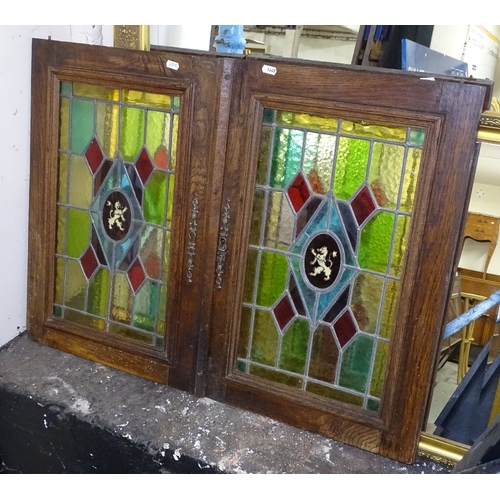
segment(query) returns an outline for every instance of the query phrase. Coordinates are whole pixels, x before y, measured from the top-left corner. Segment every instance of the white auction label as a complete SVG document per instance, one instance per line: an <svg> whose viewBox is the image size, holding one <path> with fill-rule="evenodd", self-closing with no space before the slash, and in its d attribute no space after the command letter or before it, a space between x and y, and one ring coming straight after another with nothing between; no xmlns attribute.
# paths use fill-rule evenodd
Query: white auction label
<svg viewBox="0 0 500 500"><path fill-rule="evenodd" d="M262 72L266 74L275 75L277 72L277 68L272 66L267 65L263 65L262 70Z"/></svg>
<svg viewBox="0 0 500 500"><path fill-rule="evenodd" d="M167 60L166 64L167 68L169 68L174 70L178 70L179 68L179 63L174 61L168 60Z"/></svg>

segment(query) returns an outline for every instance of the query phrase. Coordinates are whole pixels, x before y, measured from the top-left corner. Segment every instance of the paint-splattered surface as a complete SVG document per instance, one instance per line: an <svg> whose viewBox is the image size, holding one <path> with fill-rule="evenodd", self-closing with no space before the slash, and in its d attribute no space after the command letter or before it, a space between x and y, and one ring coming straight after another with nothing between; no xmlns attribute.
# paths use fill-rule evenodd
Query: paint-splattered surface
<svg viewBox="0 0 500 500"><path fill-rule="evenodd" d="M65 468L64 443L61 438L63 423L83 429L95 429L108 447L112 438L126 444L129 454L137 450L151 458L151 472L176 472L176 465L184 467L179 472L212 472L259 474L447 474L451 469L421 457L412 465L402 464L317 435L294 428L264 417L204 398L197 398L186 393L115 370L32 342L26 335L21 335L0 350L0 390L11 399L10 405L30 403L39 410L32 423L37 429L38 435L60 455L58 460ZM86 457L72 457L80 464L86 459L95 470L98 466L93 450L81 450ZM0 440L0 457L4 462L3 467L17 469L9 460ZM8 423L0 413L0 432ZM56 447L50 439L58 441Z"/></svg>

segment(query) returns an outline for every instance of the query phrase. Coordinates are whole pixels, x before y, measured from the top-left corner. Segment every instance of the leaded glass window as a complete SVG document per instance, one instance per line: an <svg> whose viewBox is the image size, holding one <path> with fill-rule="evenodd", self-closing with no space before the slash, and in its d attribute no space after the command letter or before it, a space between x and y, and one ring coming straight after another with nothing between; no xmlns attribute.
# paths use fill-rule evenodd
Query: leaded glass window
<svg viewBox="0 0 500 500"><path fill-rule="evenodd" d="M106 333L158 348L164 348L166 304L172 218L176 173L176 152L180 97L74 82L62 82L60 88L60 125L54 315Z"/></svg>
<svg viewBox="0 0 500 500"><path fill-rule="evenodd" d="M396 302L411 219L425 131L421 129L391 126L268 109L264 109L263 116L239 336L237 367L239 371L374 411L378 411Z"/></svg>

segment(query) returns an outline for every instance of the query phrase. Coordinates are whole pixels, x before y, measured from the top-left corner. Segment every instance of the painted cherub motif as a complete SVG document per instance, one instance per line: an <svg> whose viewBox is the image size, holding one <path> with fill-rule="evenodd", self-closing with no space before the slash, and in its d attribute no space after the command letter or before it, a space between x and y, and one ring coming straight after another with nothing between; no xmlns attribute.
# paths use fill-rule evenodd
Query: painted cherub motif
<svg viewBox="0 0 500 500"><path fill-rule="evenodd" d="M108 219L108 226L111 230L115 224L122 231L124 230L123 226L122 221L125 222L125 218L124 215L128 208L123 206L119 200L115 202L114 207L110 209L109 213L110 217ZM108 206L112 206L112 204L109 200L106 204Z"/></svg>
<svg viewBox="0 0 500 500"><path fill-rule="evenodd" d="M330 278L332 272L333 260L337 256L337 252L333 251L328 255L328 248L324 246L316 249L311 248L311 251L315 258L309 263L313 266L316 265L312 272L308 272L310 276L316 276L322 273L324 274L324 281L328 281Z"/></svg>

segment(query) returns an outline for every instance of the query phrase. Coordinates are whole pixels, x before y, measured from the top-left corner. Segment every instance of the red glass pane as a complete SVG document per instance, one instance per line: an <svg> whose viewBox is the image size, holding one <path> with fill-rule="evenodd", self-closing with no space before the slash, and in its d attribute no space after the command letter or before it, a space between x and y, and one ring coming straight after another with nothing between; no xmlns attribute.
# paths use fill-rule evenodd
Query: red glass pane
<svg viewBox="0 0 500 500"><path fill-rule="evenodd" d="M139 175L144 185L153 171L153 165L152 165L147 152L145 149L143 149L136 163L136 168Z"/></svg>
<svg viewBox="0 0 500 500"><path fill-rule="evenodd" d="M93 246L89 246L85 253L81 258L81 265L88 280L91 277L95 270L98 266L98 262L94 251L92 247Z"/></svg>
<svg viewBox="0 0 500 500"><path fill-rule="evenodd" d="M309 199L310 195L306 182L302 174L299 174L287 191L289 197L292 205L295 211L298 212L306 202Z"/></svg>
<svg viewBox="0 0 500 500"><path fill-rule="evenodd" d="M129 279L132 286L134 293L140 287L143 282L145 278L145 274L140 262L137 258L132 265L128 272Z"/></svg>
<svg viewBox="0 0 500 500"><path fill-rule="evenodd" d="M154 157L154 161L155 165L157 168L166 169L168 168L168 157L166 148L162 145L157 151Z"/></svg>
<svg viewBox="0 0 500 500"><path fill-rule="evenodd" d="M275 317L282 331L287 324L288 324L295 314L289 299L288 295L285 295L281 300L276 306L273 311Z"/></svg>
<svg viewBox="0 0 500 500"><path fill-rule="evenodd" d="M370 194L370 191L367 186L364 186L358 194L356 195L351 204L354 213L357 221L360 225L372 214L376 207L374 202Z"/></svg>
<svg viewBox="0 0 500 500"><path fill-rule="evenodd" d="M144 264L146 272L148 276L154 279L160 279L160 259L158 255L152 253L146 260Z"/></svg>
<svg viewBox="0 0 500 500"><path fill-rule="evenodd" d="M88 148L85 154L89 166L94 174L95 174L101 164L104 157L100 147L96 139L93 139Z"/></svg>
<svg viewBox="0 0 500 500"><path fill-rule="evenodd" d="M356 326L349 312L350 311L346 311L337 321L333 326L338 340L342 348L357 332Z"/></svg>

